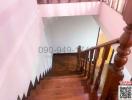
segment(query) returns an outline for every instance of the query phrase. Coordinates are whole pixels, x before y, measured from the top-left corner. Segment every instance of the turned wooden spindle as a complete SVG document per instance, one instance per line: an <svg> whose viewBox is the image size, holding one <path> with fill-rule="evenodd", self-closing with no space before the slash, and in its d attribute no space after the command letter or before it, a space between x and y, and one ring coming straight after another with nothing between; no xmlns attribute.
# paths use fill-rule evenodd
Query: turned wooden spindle
<svg viewBox="0 0 132 100"><path fill-rule="evenodd" d="M86 57L84 56L86 56L86 52L84 50L83 55L83 59L82 57L83 61L83 64L82 69L83 69L82 73L85 72L85 61Z"/></svg>
<svg viewBox="0 0 132 100"><path fill-rule="evenodd" d="M89 67L88 71L87 80L89 80L89 79L91 76L90 77L91 73L92 61L93 57L94 49L91 49L90 52L90 56Z"/></svg>
<svg viewBox="0 0 132 100"><path fill-rule="evenodd" d="M94 63L92 72L90 82L91 86L93 83L94 77L96 65L97 65L97 61L99 56L100 50L100 48L97 48L95 51Z"/></svg>
<svg viewBox="0 0 132 100"><path fill-rule="evenodd" d="M80 66L80 73L84 72L83 71L83 59L84 53L82 51L81 53L80 56L81 54L80 61L81 65Z"/></svg>
<svg viewBox="0 0 132 100"><path fill-rule="evenodd" d="M113 60L115 50L113 49L112 48L112 52L109 62L109 64L112 64L112 58Z"/></svg>
<svg viewBox="0 0 132 100"><path fill-rule="evenodd" d="M80 68L79 72L82 73L82 70L83 62L81 57L80 64Z"/></svg>
<svg viewBox="0 0 132 100"><path fill-rule="evenodd" d="M85 58L85 52L82 52L82 56L81 59L82 63L80 71L82 74L84 70Z"/></svg>
<svg viewBox="0 0 132 100"><path fill-rule="evenodd" d="M80 67L81 63L81 46L78 46L77 51L77 64L76 71L79 72L79 70L81 66Z"/></svg>
<svg viewBox="0 0 132 100"><path fill-rule="evenodd" d="M124 76L123 73L124 66L127 62L128 60L128 56L130 53L130 47L132 47L132 9L131 11L132 7L132 0L127 0L126 6L124 8L123 14L123 18L127 25L124 30L124 32L122 36L120 38L120 42L119 40L120 44L119 47L117 49L117 53L114 59L114 65L111 67L109 67L105 83L101 98L101 100L105 100L108 99L113 100L117 100L118 92L118 87L120 83L120 81L122 81Z"/></svg>
<svg viewBox="0 0 132 100"><path fill-rule="evenodd" d="M108 56L110 49L110 45L106 45L104 48L103 55L102 56L102 60L98 74L97 78L96 79L95 83L92 89L90 94L90 98L92 98L92 100L97 100L98 99L98 95L97 92L98 94L98 89L100 84L102 72L104 67L105 62Z"/></svg>
<svg viewBox="0 0 132 100"><path fill-rule="evenodd" d="M85 69L84 76L88 75L87 74L87 70L88 66L87 68L89 57L88 59L89 54L89 50L87 51L86 52L86 59L85 57L86 60L85 65Z"/></svg>
<svg viewBox="0 0 132 100"><path fill-rule="evenodd" d="M110 49L110 45L108 45L104 47L104 52L102 57L102 61L100 67L97 78L96 79L94 87L94 90L97 91L99 87L100 83L100 81L102 73L106 59L107 59Z"/></svg>
<svg viewBox="0 0 132 100"><path fill-rule="evenodd" d="M80 54L80 66L79 71L81 74L82 70L82 51Z"/></svg>
<svg viewBox="0 0 132 100"><path fill-rule="evenodd" d="M20 96L18 96L17 100L21 100Z"/></svg>

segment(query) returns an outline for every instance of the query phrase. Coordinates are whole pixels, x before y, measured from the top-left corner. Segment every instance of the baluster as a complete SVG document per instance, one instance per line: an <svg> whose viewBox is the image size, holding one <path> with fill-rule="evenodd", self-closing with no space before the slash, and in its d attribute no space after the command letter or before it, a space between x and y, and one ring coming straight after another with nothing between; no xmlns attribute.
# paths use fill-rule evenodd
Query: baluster
<svg viewBox="0 0 132 100"><path fill-rule="evenodd" d="M94 50L93 48L91 51L90 49L90 56L89 67L88 71L87 80L90 78L91 73L92 61Z"/></svg>
<svg viewBox="0 0 132 100"><path fill-rule="evenodd" d="M130 80L131 83L130 83L132 86L132 77Z"/></svg>
<svg viewBox="0 0 132 100"><path fill-rule="evenodd" d="M21 100L20 96L18 96L17 100Z"/></svg>
<svg viewBox="0 0 132 100"><path fill-rule="evenodd" d="M85 69L84 76L86 76L87 72L87 66L89 58L88 59L89 53L89 51L86 51L86 57L85 55L86 59L85 57L86 60L85 65Z"/></svg>
<svg viewBox="0 0 132 100"><path fill-rule="evenodd" d="M82 71L84 72L85 60L85 52L83 52L83 60Z"/></svg>
<svg viewBox="0 0 132 100"><path fill-rule="evenodd" d="M102 72L104 67L105 61L107 58L110 50L110 46L108 45L104 47L104 51L102 56L102 60L98 74L97 78L96 79L94 86L91 92L91 93L93 97L92 96L93 100L95 99L96 100L98 98L97 93L100 83Z"/></svg>
<svg viewBox="0 0 132 100"><path fill-rule="evenodd" d="M112 58L113 60L115 50L113 48L111 56L109 63L110 64L112 64Z"/></svg>
<svg viewBox="0 0 132 100"><path fill-rule="evenodd" d="M81 63L80 72L83 73L84 67L84 52L81 52Z"/></svg>
<svg viewBox="0 0 132 100"><path fill-rule="evenodd" d="M80 60L80 67L79 71L81 74L82 70L82 57Z"/></svg>
<svg viewBox="0 0 132 100"><path fill-rule="evenodd" d="M47 0L47 4L50 4L52 2L49 0Z"/></svg>
<svg viewBox="0 0 132 100"><path fill-rule="evenodd" d="M80 63L79 72L81 72L82 66L82 51L80 54Z"/></svg>
<svg viewBox="0 0 132 100"><path fill-rule="evenodd" d="M99 56L100 48L97 48L95 51L94 63L92 72L90 82L91 86L92 85L94 80L95 69L97 64L97 61Z"/></svg>
<svg viewBox="0 0 132 100"><path fill-rule="evenodd" d="M76 70L78 73L81 66L81 46L78 46L77 53L77 65Z"/></svg>
<svg viewBox="0 0 132 100"><path fill-rule="evenodd" d="M48 4L50 2L47 0L45 0L45 4ZM40 0L42 1L44 0Z"/></svg>
<svg viewBox="0 0 132 100"><path fill-rule="evenodd" d="M81 54L81 64L80 71L82 74L83 70L83 51Z"/></svg>
<svg viewBox="0 0 132 100"><path fill-rule="evenodd" d="M81 52L81 60L80 73L84 72L83 71L83 60L84 52Z"/></svg>
<svg viewBox="0 0 132 100"><path fill-rule="evenodd" d="M84 68L85 58L85 52L83 52L82 57L82 74L84 72Z"/></svg>
<svg viewBox="0 0 132 100"><path fill-rule="evenodd" d="M57 0L57 3L61 3L61 0Z"/></svg>

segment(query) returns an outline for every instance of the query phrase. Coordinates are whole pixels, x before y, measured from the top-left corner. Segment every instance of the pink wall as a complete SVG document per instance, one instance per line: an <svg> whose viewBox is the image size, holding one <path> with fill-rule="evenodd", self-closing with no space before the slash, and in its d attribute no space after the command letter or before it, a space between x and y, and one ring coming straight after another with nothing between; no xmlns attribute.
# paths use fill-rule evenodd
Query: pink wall
<svg viewBox="0 0 132 100"><path fill-rule="evenodd" d="M36 0L29 0L25 2L25 0L10 0L7 4L7 1L2 0L0 4L0 55L0 96L1 100L16 100L18 95L22 96L22 94L27 92L29 81L32 80L34 81L36 74L38 77L38 75L51 67L51 55L49 54L43 54L43 55L38 53L38 47L42 45L47 46L49 46L48 45L45 34L44 33L44 27L42 21L42 20L37 14L37 5Z"/></svg>
<svg viewBox="0 0 132 100"><path fill-rule="evenodd" d="M38 5L39 10L40 12L40 16L44 17L48 17L61 16L68 16L83 15L97 15L100 7L100 2L96 1L94 2L88 2L74 3L70 3L54 4L42 4Z"/></svg>
<svg viewBox="0 0 132 100"><path fill-rule="evenodd" d="M104 3L102 3L100 10L99 15L95 17L97 21L101 26L101 27L106 34L107 36L108 34L109 39L113 39L118 37L123 33L123 29L126 25L126 24L123 19L121 15L121 14L118 13L114 10L108 6Z"/></svg>
<svg viewBox="0 0 132 100"><path fill-rule="evenodd" d="M98 16L95 16L95 18L98 23L101 27L101 28L106 35L109 41L110 40L115 39L115 38L119 38L124 31L123 29L126 25L125 21L123 19L122 15L118 13L114 10L108 6L104 3L102 3L100 11ZM129 57L128 63L125 65L130 74L132 75L132 66L131 68L132 64L131 65L132 57L132 53Z"/></svg>
<svg viewBox="0 0 132 100"><path fill-rule="evenodd" d="M37 4L36 0L29 0L25 2L25 0L11 0L7 2L7 1L2 0L0 4L0 57L0 98L3 100L16 100L18 93L22 98L22 94L27 92L28 87L29 83L30 80L34 81L36 74L38 77L38 75L51 67L52 59L51 61L52 55L50 54L39 54L38 51L38 47L41 46L48 46L47 37L46 39L46 34L44 34L44 28L41 17L62 16L80 15L84 15L97 14L99 9L99 2L95 3L76 3L76 5L71 3L71 4L49 5L42 5L37 6ZM37 12L39 7L40 12L41 13ZM37 14L37 13L41 14L41 16Z"/></svg>

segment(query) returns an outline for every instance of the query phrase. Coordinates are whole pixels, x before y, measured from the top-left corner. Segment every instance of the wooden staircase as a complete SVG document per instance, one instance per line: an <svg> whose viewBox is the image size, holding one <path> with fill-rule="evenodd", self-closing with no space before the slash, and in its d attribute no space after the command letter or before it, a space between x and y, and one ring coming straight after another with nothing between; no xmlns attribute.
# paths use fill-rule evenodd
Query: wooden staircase
<svg viewBox="0 0 132 100"><path fill-rule="evenodd" d="M86 87L86 83L85 85L86 82L83 82L86 80L80 75L71 75L67 76L61 76L55 77L57 76L47 77L43 80L41 82L36 88L36 89L32 91L30 97L29 96L28 100L89 100L88 98L88 94L86 90L85 91Z"/></svg>
<svg viewBox="0 0 132 100"><path fill-rule="evenodd" d="M53 60L53 67L51 71L46 75L44 79L40 81L40 82L36 87L36 88L32 90L29 97L28 96L28 100L89 100L89 98L87 86L86 77L83 76L83 74L77 74L79 73L75 72L76 66L76 54L56 54L58 55L54 55ZM62 59L63 57L63 61Z"/></svg>
<svg viewBox="0 0 132 100"><path fill-rule="evenodd" d="M25 100L118 100L118 86L120 85L120 81L123 80L123 76L124 76L122 71L126 63L128 58L127 57L130 53L130 48L132 45L132 36L128 30L132 30L132 25L128 25L124 33L121 37L111 41L105 43L88 49L83 51L81 50L81 46L78 47L78 51L74 56L74 57L69 56L53 58L53 67L50 73L44 79L39 82L41 83L37 85L34 90L31 91L30 95L28 95L28 99L22 99ZM117 54L114 57L114 63L110 65L106 62L109 55L110 49L113 45L117 45L118 44L119 45L117 50ZM100 57L100 53L101 55L101 59L99 66L98 65L98 60ZM103 49L103 53L101 53L101 49ZM103 81L103 85L101 85L102 80ZM102 77L105 76L105 78Z"/></svg>
<svg viewBox="0 0 132 100"><path fill-rule="evenodd" d="M69 56L62 57L55 59L53 59L53 67L51 73L47 76L46 77L43 75L44 80L40 80L39 85L36 77L35 83L34 87L31 80L29 86L29 88L27 94L27 98L24 93L22 100L118 100L118 87L123 79L124 75L123 71L124 67L128 60L128 56L129 56L131 52L132 42L132 10L130 10L132 4L132 0L128 0L125 7L124 8L123 18L127 25L124 29L124 33L121 36L121 37L102 44L90 48L85 50L81 50L81 46L78 47L78 52L74 54L70 54L70 58L68 58ZM117 48L115 56L111 56L114 58L114 62L110 65L107 63L108 55L109 57L110 48L115 46L116 44ZM98 65L98 59L100 59L101 56L101 58L99 66ZM19 95L17 100L21 100ZM103 85L101 85L102 79L103 81ZM63 63L61 62L64 61ZM126 99L121 99L124 100Z"/></svg>
<svg viewBox="0 0 132 100"><path fill-rule="evenodd" d="M130 0L124 11L125 12L123 16L124 20L127 24L121 37L110 41L105 43L85 50L81 50L81 46L78 47L78 51L75 55L76 63L75 68L72 66L68 65L66 65L74 62L73 58L67 62L63 63L61 62L63 61L67 61L67 57L61 57L58 59L54 59L52 60L58 63L54 64L51 72L45 79L40 81L40 82L41 83L34 87L36 88L30 92L28 92L28 99L21 99L24 100L118 100L118 87L123 79L124 75L123 71L124 67L128 60L128 54L129 56L131 52L132 42L132 20L130 16L130 13L132 16L132 14L131 10L127 10L131 7L132 2ZM107 62L106 62L109 55L110 49L110 48L114 46L117 45L117 52L114 57L114 61L111 65L107 67ZM106 79L102 78L103 74L103 72L106 68L107 70L106 74L104 74L105 78ZM100 65L98 66L98 59L101 57ZM100 92L100 84L102 87L102 91ZM101 85L101 83L102 79L103 80L103 85ZM81 74L77 74L78 71ZM18 100L20 100L19 97ZM100 52L103 51L102 53Z"/></svg>

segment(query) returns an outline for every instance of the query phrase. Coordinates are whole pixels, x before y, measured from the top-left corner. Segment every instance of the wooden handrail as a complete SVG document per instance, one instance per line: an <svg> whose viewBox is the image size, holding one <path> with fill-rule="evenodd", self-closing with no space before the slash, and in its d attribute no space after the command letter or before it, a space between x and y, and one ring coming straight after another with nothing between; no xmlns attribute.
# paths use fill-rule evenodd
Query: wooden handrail
<svg viewBox="0 0 132 100"><path fill-rule="evenodd" d="M124 33L121 36L121 37L108 42L102 44L97 46L92 47L84 51L81 51L81 46L79 46L78 51L78 65L81 72L82 73L87 77L87 80L86 80L90 87L90 100L118 100L118 86L120 85L120 81L122 81L124 77L124 73L123 72L124 66L127 62L128 60L128 56L129 56L131 52L132 42L132 19L131 14L132 16L132 10L129 9L132 9L132 0L127 0L126 6L125 6L123 14L123 18L127 25L124 29ZM100 85L101 77L103 70L105 66L105 61L107 60L111 46L115 44L119 44L118 48L117 46L117 51L114 57L114 61L112 65L107 69L107 73L104 84L103 89L101 93L101 97L99 99L98 96L98 90ZM101 54L102 59L100 61L99 69L97 77L96 75L94 75L95 71L95 67L97 63L97 59L100 57L98 53L100 53L99 49L102 49ZM85 52L89 52L87 55L87 57L83 56L85 55ZM92 79L95 77L93 76L96 76L96 79ZM83 58L85 60L80 60ZM86 63L88 60L88 64ZM92 81L95 80L94 82ZM103 46L103 49L102 48ZM103 51L103 54L102 52ZM87 64L84 64L85 63Z"/></svg>
<svg viewBox="0 0 132 100"><path fill-rule="evenodd" d="M119 38L112 40L104 43L90 48L85 50L85 51L89 51L90 50L99 48L103 47L107 45L111 45L119 43L120 38Z"/></svg>
<svg viewBox="0 0 132 100"><path fill-rule="evenodd" d="M97 46L92 47L83 51L81 51L81 46L78 47L78 55L77 59L78 64L77 68L80 73L83 73L86 78L87 76L87 80L85 80L89 83L90 87L90 100L97 100L98 98L98 91L101 80L102 73L104 69L105 62L107 59L112 45L117 44L119 44L117 51L117 53L115 57L114 58L114 63L112 67L113 68L108 68L108 72L106 78L103 89L103 93L102 91L100 100L107 100L108 97L111 100L116 100L117 96L117 91L120 80L124 79L123 78L123 74L119 74L122 72L123 66L127 61L127 57L130 53L130 50L129 50L132 45L132 40L131 35L132 26L130 25L128 25L125 29L125 31L123 35L119 38L106 42ZM97 76L95 80L94 73L95 75L95 69L97 65L98 57L99 59L100 49L103 48L102 60L101 61L99 67L99 71ZM112 87L112 89L110 90L108 89ZM111 83L109 82L113 82L113 84ZM92 81L96 80L95 81L95 82Z"/></svg>
<svg viewBox="0 0 132 100"><path fill-rule="evenodd" d="M77 65L78 68L76 69L79 69L80 73L83 73L85 77L87 77L86 81L88 82L91 87L91 91L92 99L93 100L97 100L98 96L97 98L97 91L98 91L101 80L101 76L104 68L105 62L107 60L111 46L115 44L119 43L119 38L112 40L108 42L102 44L91 48L84 51L81 51L81 46L78 47L78 59L77 57L78 61L77 59L78 65L77 63L78 67ZM96 78L95 80L94 73L95 75L95 70L97 63L100 52L100 49L103 47L104 48L102 58L101 65L100 65L98 74ZM95 82L92 81L96 80L95 81ZM94 99L93 98L94 96Z"/></svg>

